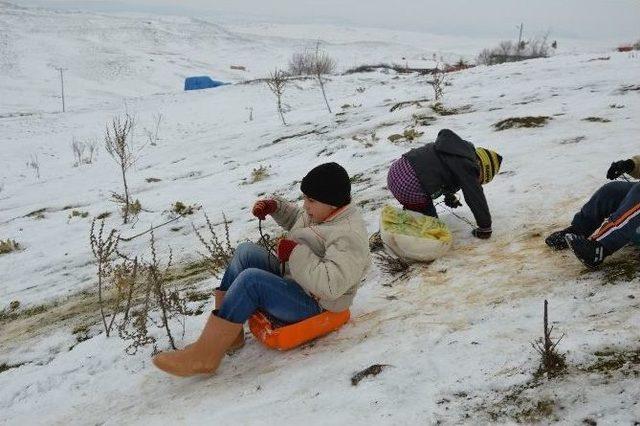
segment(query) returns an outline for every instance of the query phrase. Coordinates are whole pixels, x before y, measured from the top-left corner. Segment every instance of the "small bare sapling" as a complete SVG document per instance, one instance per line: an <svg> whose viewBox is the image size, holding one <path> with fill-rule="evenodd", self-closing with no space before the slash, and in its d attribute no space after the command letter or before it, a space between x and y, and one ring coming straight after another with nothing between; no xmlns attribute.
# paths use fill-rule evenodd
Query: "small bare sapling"
<svg viewBox="0 0 640 426"><path fill-rule="evenodd" d="M135 123L134 119L130 114L125 114L124 118L116 117L112 119L111 123L107 124L105 134L105 147L107 152L119 166L123 182L124 194L113 197L115 201L121 203L123 207L123 220L125 224L129 222L131 211L134 207L130 201L130 195L127 180L127 172L132 165L136 162L138 155L142 147L135 151L133 142L132 133Z"/></svg>
<svg viewBox="0 0 640 426"><path fill-rule="evenodd" d="M316 44L314 61L313 62L313 74L318 81L320 86L321 90L328 112L332 113L330 106L327 99L325 88L325 81L322 74L328 74L331 70L335 69L335 62L325 51L320 49L320 40Z"/></svg>
<svg viewBox="0 0 640 426"><path fill-rule="evenodd" d="M277 101L277 109L282 121L283 125L287 125L285 120L282 102L282 97L286 86L288 82L286 74L282 71L277 68L264 80L269 88L276 97Z"/></svg>
<svg viewBox="0 0 640 426"><path fill-rule="evenodd" d="M543 322L544 330L544 336L541 342L537 341L532 343L533 348L541 355L540 366L534 376L540 377L544 375L551 377L557 376L566 370L566 366L565 355L558 352L556 348L564 336L564 334L554 342L551 337L551 332L554 330L552 325L549 329L548 322L548 303L545 299L544 304Z"/></svg>
<svg viewBox="0 0 640 426"><path fill-rule="evenodd" d="M432 74L432 79L427 83L431 84L434 92L434 97L436 101L439 101L444 95L447 74L445 72L444 68L438 62Z"/></svg>

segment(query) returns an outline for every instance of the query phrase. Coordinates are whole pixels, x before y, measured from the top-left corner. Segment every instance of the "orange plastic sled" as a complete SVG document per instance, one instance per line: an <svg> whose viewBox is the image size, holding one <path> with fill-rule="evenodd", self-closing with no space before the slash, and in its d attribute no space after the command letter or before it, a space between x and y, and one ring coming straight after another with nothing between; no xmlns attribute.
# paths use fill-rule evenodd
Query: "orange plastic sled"
<svg viewBox="0 0 640 426"><path fill-rule="evenodd" d="M249 318L249 327L254 337L268 347L273 349L284 350L289 350L314 339L325 335L338 329L348 321L350 317L350 311L346 310L341 312L335 312L325 311L317 315L294 324L286 325L279 327L275 326L269 318L262 312L257 312Z"/></svg>

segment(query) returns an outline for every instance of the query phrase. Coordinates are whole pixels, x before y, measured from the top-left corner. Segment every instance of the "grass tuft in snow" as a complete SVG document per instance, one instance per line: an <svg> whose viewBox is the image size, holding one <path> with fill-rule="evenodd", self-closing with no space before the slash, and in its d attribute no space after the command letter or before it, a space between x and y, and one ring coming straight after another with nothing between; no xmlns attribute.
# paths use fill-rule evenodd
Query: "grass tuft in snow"
<svg viewBox="0 0 640 426"><path fill-rule="evenodd" d="M389 254L384 251L381 251L373 255L375 261L383 272L392 276L401 278L406 276L409 273L411 265L405 259Z"/></svg>
<svg viewBox="0 0 640 426"><path fill-rule="evenodd" d="M629 282L631 281L640 275L640 261L637 257L629 256L618 259L613 259L602 265L601 269L604 274L603 279L603 284L607 285L614 284L621 282Z"/></svg>
<svg viewBox="0 0 640 426"><path fill-rule="evenodd" d="M14 240L8 239L6 240L0 240L0 255L5 254L20 250L21 248L20 244Z"/></svg>
<svg viewBox="0 0 640 426"><path fill-rule="evenodd" d="M431 109L436 113L442 116L447 116L468 113L473 111L471 105L465 105L458 107L453 107L449 108L445 106L442 103L438 102L431 105Z"/></svg>
<svg viewBox="0 0 640 426"><path fill-rule="evenodd" d="M168 281L180 281L185 279L190 278L198 277L202 279L209 275L211 270L210 261L206 259L197 261L186 264L183 268L177 269L172 269L169 274L167 278ZM191 300L188 296L187 299L191 301Z"/></svg>
<svg viewBox="0 0 640 426"><path fill-rule="evenodd" d="M605 118L593 116L588 117L584 118L583 117L582 121L592 122L599 123L608 123L612 121L610 120Z"/></svg>
<svg viewBox="0 0 640 426"><path fill-rule="evenodd" d="M251 184L265 180L266 178L270 176L269 170L270 166L266 166L260 165L259 167L255 168L252 170L250 178L247 184Z"/></svg>
<svg viewBox="0 0 640 426"><path fill-rule="evenodd" d="M187 205L180 201L176 201L171 207L170 212L176 214L180 216L186 216L193 215L200 207L196 205Z"/></svg>
<svg viewBox="0 0 640 426"><path fill-rule="evenodd" d="M0 365L0 373L2 373L11 369L17 368L27 363L11 364L3 363L1 364Z"/></svg>
<svg viewBox="0 0 640 426"><path fill-rule="evenodd" d="M419 132L413 128L409 128L404 130L403 134L393 134L388 136L388 140L393 143L395 143L403 141L412 142L416 140L425 133L423 132Z"/></svg>
<svg viewBox="0 0 640 426"><path fill-rule="evenodd" d="M34 218L32 219L40 220L45 218L45 214L44 213L48 211L48 208L42 208L32 211L25 215L25 217Z"/></svg>
<svg viewBox="0 0 640 426"><path fill-rule="evenodd" d="M382 372L384 368L388 367L388 364L373 364L365 369L360 371L356 373L352 376L351 381L352 386L357 386L361 380L362 380L366 377L372 376L376 376Z"/></svg>
<svg viewBox="0 0 640 426"><path fill-rule="evenodd" d="M618 90L618 94L625 94L628 92L636 91L640 91L640 85L623 85L625 86L621 86Z"/></svg>
<svg viewBox="0 0 640 426"><path fill-rule="evenodd" d="M142 207L140 202L137 198L135 201L126 201L129 199L125 196L114 192L112 195L112 201L120 205L121 213L122 217L127 219L126 224L131 219L136 217L142 211Z"/></svg>
<svg viewBox="0 0 640 426"><path fill-rule="evenodd" d="M494 128L498 131L500 131L512 128L529 128L542 127L546 125L552 118L548 116L526 116L524 117L513 117L502 120L494 124Z"/></svg>
<svg viewBox="0 0 640 426"><path fill-rule="evenodd" d="M36 305L28 308L21 311L17 311L17 308L13 308L10 304L9 310L5 309L0 312L0 324L7 323L18 319L27 318L44 313L48 311L57 305L54 301L50 304L46 304Z"/></svg>
<svg viewBox="0 0 640 426"><path fill-rule="evenodd" d="M69 220L75 217L86 218L88 217L89 213L87 212L82 211L78 210L73 210L71 211L73 212L69 213L68 218Z"/></svg>
<svg viewBox="0 0 640 426"><path fill-rule="evenodd" d="M614 372L619 371L626 376L633 374L636 377L640 376L640 348L631 350L617 349L609 349L602 351L598 351L593 354L598 358L594 363L586 367L585 371L593 373L595 372L602 373L609 376Z"/></svg>
<svg viewBox="0 0 640 426"><path fill-rule="evenodd" d="M384 248L384 244L383 242L379 231L375 231L369 238L369 248L370 252L374 253L379 251L383 249Z"/></svg>

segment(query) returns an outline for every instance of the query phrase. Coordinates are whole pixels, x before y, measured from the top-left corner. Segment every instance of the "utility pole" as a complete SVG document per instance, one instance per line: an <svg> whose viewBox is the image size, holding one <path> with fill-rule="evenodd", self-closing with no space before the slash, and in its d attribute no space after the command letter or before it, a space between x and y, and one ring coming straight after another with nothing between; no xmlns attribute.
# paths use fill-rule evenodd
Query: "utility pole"
<svg viewBox="0 0 640 426"><path fill-rule="evenodd" d="M519 27L519 35L517 49L518 53L521 50L522 46L522 41L523 27L523 23L521 23L521 25Z"/></svg>
<svg viewBox="0 0 640 426"><path fill-rule="evenodd" d="M65 101L64 88L63 71L67 69L60 67L59 68L58 68L55 69L58 69L60 73L61 89L62 107L62 111L65 112Z"/></svg>

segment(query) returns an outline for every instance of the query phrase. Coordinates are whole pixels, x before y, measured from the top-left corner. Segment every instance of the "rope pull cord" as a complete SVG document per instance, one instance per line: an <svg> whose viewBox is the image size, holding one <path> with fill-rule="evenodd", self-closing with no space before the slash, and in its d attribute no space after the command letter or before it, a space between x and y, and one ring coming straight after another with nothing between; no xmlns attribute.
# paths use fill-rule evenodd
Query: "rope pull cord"
<svg viewBox="0 0 640 426"><path fill-rule="evenodd" d="M455 217L459 220L469 225L473 230L477 226L466 218L461 216L456 213L450 208L444 204L444 201L441 201L437 203L433 206L442 206L447 210Z"/></svg>
<svg viewBox="0 0 640 426"><path fill-rule="evenodd" d="M281 262L277 255L276 243L271 243L272 239L270 235L263 233L262 226L262 219L258 219L258 225L260 237L259 244L266 250L269 255L274 257L277 262L280 263L280 268L281 276L284 277L285 273L285 262Z"/></svg>

